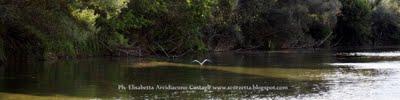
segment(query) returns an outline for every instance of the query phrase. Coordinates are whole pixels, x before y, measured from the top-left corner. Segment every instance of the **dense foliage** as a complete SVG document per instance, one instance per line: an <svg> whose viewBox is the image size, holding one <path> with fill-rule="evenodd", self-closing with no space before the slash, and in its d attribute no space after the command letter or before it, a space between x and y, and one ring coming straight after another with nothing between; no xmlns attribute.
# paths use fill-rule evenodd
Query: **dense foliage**
<svg viewBox="0 0 400 100"><path fill-rule="evenodd" d="M301 48L308 47L321 46L331 34L336 22L336 13L339 13L340 3L336 0L280 0L276 1L266 0L246 0L241 3L240 13L241 19L241 26L243 33L246 37L245 41L247 41L247 46L256 45L254 46L268 49L283 48Z"/></svg>
<svg viewBox="0 0 400 100"><path fill-rule="evenodd" d="M51 55L58 56L68 56L77 55L88 51L92 51L91 43L89 43L90 38L94 36L95 32L88 30L85 24L81 23L71 16L65 1L53 1L45 0L25 1L4 0L0 1L1 6L0 7L1 11L0 15L1 21L2 31L1 35L3 44L2 46L4 55L1 56L11 57L22 56L21 58L32 57L38 57L43 58L43 56Z"/></svg>
<svg viewBox="0 0 400 100"><path fill-rule="evenodd" d="M370 44L371 38L372 38L371 27L371 18L372 8L370 3L366 0L341 0L343 6L341 9L341 15L338 16L339 21L338 21L336 29L337 37L337 42L341 45L345 45L349 46L354 45L361 45Z"/></svg>
<svg viewBox="0 0 400 100"><path fill-rule="evenodd" d="M308 48L323 47L356 46L398 45L400 38L400 1L396 0L55 0L1 0L0 5L0 59L4 60L13 57L23 56L45 58L51 58L102 55L133 55L137 56L156 55L173 57L181 55L191 51L219 51L241 49L253 49L266 50L288 48Z"/></svg>
<svg viewBox="0 0 400 100"><path fill-rule="evenodd" d="M122 13L117 17L110 20L111 26L116 26L111 31L121 34L128 39L128 47L139 47L145 52L149 52L155 54L161 54L167 56L170 54L180 54L185 52L188 50L194 50L199 51L207 49L204 42L201 38L203 37L201 30L206 24L211 14L211 8L214 4L214 1L210 0L188 0L184 1L178 0L133 0L128 4L128 8L124 9Z"/></svg>
<svg viewBox="0 0 400 100"><path fill-rule="evenodd" d="M374 45L398 45L400 42L400 1L398 0L383 0L378 4L376 5L375 10L372 14L372 29L374 40Z"/></svg>

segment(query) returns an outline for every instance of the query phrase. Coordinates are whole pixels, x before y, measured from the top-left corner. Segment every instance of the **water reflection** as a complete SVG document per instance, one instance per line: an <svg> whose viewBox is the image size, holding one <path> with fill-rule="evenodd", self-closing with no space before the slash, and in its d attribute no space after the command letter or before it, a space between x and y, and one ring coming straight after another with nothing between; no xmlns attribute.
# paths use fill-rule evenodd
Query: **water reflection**
<svg viewBox="0 0 400 100"><path fill-rule="evenodd" d="M205 66L186 64L177 63L161 62L148 62L144 63L139 63L130 67L139 68L147 68L156 67L160 68L173 67L181 67L190 68L208 71L210 70L215 71L227 72L231 73L240 74L251 75L263 77L277 78L284 79L294 80L307 81L307 80L311 81L318 80L316 81L321 80L324 74L329 74L331 70L327 69L319 69L299 68L286 68L266 67L254 67L234 66Z"/></svg>
<svg viewBox="0 0 400 100"><path fill-rule="evenodd" d="M351 61L332 63L328 63L326 64L338 68L337 74L331 76L327 76L325 80L331 80L326 84L332 84L329 87L329 91L324 92L320 95L312 95L314 94L300 96L300 98L317 99L339 99L343 98L360 99L395 99L400 97L399 84L400 86L400 72L398 68L400 68L400 61L381 61L359 62L355 61L351 62ZM373 57L377 56L386 57L395 57L396 55L400 55L400 52L391 52L373 53L369 53L348 53L351 54L355 54L352 56L360 56ZM344 70L352 70L351 73L346 73L350 71L342 71ZM352 73L356 71L362 73Z"/></svg>
<svg viewBox="0 0 400 100"><path fill-rule="evenodd" d="M391 99L399 96L400 77L398 66L400 62L396 61L357 62L359 59L343 59L337 60L331 51L314 52L296 51L298 52L286 51L284 52L258 52L254 54L250 53L224 53L205 55L195 55L171 60L159 58L100 58L76 60L71 60L51 62L29 62L21 63L21 61L13 62L9 61L2 67L0 67L0 99L8 99L14 97L22 99L90 99L94 98L109 99L147 98L160 99L182 99L186 98L209 99L221 99L244 98L251 99L260 98L283 99L337 99L345 97L356 99L370 99L370 97L383 97ZM161 85L187 86L191 85L234 86L249 86L253 85L268 86L284 86L289 88L285 90L255 91L251 90L207 90L205 91L199 90L122 90L117 88L120 84L125 85L133 84L136 85L148 85L152 86ZM213 64L201 67L190 61L197 58L207 58L212 59Z"/></svg>

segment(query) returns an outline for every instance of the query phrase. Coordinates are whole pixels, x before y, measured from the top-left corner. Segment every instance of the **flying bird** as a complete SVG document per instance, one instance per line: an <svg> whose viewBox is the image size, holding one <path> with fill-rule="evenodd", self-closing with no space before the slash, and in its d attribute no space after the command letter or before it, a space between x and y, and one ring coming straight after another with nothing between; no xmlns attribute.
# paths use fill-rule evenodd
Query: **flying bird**
<svg viewBox="0 0 400 100"><path fill-rule="evenodd" d="M200 66L202 66L206 63L204 62L212 62L210 60L206 59L205 59L201 62L197 60L193 60L192 62L196 62L200 64Z"/></svg>

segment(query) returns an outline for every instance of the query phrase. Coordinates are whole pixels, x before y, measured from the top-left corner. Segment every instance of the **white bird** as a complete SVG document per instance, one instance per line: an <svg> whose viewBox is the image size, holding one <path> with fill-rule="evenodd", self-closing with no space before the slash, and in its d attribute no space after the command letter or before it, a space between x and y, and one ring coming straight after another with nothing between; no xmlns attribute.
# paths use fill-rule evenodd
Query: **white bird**
<svg viewBox="0 0 400 100"><path fill-rule="evenodd" d="M205 59L201 62L197 60L193 60L192 62L196 62L200 64L200 66L204 66L202 65L206 62L212 62L210 60L206 59Z"/></svg>

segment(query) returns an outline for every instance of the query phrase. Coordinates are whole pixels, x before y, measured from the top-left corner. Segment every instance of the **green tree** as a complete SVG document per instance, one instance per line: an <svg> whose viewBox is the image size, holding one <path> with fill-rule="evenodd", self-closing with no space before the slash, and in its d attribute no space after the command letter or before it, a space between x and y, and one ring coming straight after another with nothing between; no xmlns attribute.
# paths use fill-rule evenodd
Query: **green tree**
<svg viewBox="0 0 400 100"><path fill-rule="evenodd" d="M372 5L367 1L369 0L340 0L343 6L342 6L340 15L338 17L338 22L336 26L335 32L337 33L335 40L338 44L340 46L358 46L367 45L371 43L372 35L371 28L372 22L371 24Z"/></svg>
<svg viewBox="0 0 400 100"><path fill-rule="evenodd" d="M212 14L208 20L207 25L203 28L202 32L203 31L205 35L205 39L203 40L207 41L208 48L212 50L218 51L231 50L236 48L243 44L244 41L243 38L239 24L239 16L237 11L239 8L239 0L216 0L216 4L214 5L212 10Z"/></svg>
<svg viewBox="0 0 400 100"><path fill-rule="evenodd" d="M372 16L372 20L373 24L372 25L372 29L374 33L374 44L377 45L398 45L400 42L400 1L394 0L385 0L378 3L375 10L373 12Z"/></svg>
<svg viewBox="0 0 400 100"><path fill-rule="evenodd" d="M178 0L134 0L129 3L127 8L123 10L121 15L116 18L112 21L116 27L115 28L118 33L121 33L129 39L129 45L136 47L141 47L145 51L150 52L154 54L161 54L166 56L170 56L170 54L181 54L189 50L205 50L207 49L202 39L203 35L201 29L206 25L209 18L211 14L211 9L214 3L213 0L188 0L184 1Z"/></svg>
<svg viewBox="0 0 400 100"><path fill-rule="evenodd" d="M252 48L271 49L278 48L302 48L309 47L318 46L329 38L336 23L336 14L339 10L340 4L337 0L327 0L323 1L319 0L282 0L278 1L252 0L249 0L240 2L240 7L239 12L241 28L245 37L246 45Z"/></svg>

